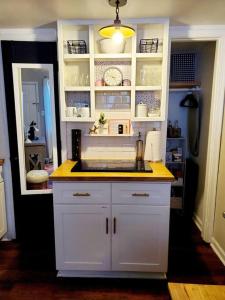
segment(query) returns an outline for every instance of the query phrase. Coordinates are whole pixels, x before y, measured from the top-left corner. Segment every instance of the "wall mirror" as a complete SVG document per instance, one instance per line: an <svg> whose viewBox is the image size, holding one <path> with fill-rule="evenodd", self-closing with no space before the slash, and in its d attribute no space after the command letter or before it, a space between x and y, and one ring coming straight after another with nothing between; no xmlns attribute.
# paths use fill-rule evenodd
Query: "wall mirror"
<svg viewBox="0 0 225 300"><path fill-rule="evenodd" d="M58 165L56 139L55 116L55 104L53 76L53 66L50 64L17 64L12 64L16 119L18 146L20 179L21 187L21 194L40 194L52 192L52 184L48 177Z"/></svg>

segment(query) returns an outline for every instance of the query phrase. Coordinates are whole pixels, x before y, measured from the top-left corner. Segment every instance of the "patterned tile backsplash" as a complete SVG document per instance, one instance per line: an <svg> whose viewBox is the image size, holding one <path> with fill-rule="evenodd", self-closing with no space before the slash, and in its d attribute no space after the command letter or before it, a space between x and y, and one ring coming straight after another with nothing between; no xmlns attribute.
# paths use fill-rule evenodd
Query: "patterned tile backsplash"
<svg viewBox="0 0 225 300"><path fill-rule="evenodd" d="M117 67L121 71L123 75L123 79L127 79L131 80L131 62L127 61L119 61L121 62L115 61L104 61L99 60L95 61L95 82L98 80L102 80L105 70L113 66L113 67Z"/></svg>
<svg viewBox="0 0 225 300"><path fill-rule="evenodd" d="M161 93L156 91L137 91L136 94L136 105L140 103L142 103L147 104L148 110L148 112L153 114L158 112L159 114L160 112L161 100Z"/></svg>
<svg viewBox="0 0 225 300"><path fill-rule="evenodd" d="M109 92L111 93L103 92L99 92L97 93L96 94L96 100L95 98L96 104L96 109L101 110L110 110L108 109L128 111L130 110L131 103L130 92Z"/></svg>
<svg viewBox="0 0 225 300"><path fill-rule="evenodd" d="M76 108L83 107L86 105L90 106L90 92L67 92L66 95L66 103L67 107L76 107L74 106L78 107Z"/></svg>

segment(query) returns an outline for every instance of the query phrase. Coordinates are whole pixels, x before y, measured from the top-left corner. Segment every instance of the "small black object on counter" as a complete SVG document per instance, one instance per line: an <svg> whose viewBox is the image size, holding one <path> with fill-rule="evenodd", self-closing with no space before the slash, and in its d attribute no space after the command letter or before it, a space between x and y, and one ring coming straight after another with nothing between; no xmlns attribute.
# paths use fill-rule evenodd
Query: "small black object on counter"
<svg viewBox="0 0 225 300"><path fill-rule="evenodd" d="M79 129L73 129L71 130L72 134L72 160L75 161L79 161L81 158L81 130Z"/></svg>
<svg viewBox="0 0 225 300"><path fill-rule="evenodd" d="M123 126L124 125L120 124L118 126L118 134L123 134Z"/></svg>

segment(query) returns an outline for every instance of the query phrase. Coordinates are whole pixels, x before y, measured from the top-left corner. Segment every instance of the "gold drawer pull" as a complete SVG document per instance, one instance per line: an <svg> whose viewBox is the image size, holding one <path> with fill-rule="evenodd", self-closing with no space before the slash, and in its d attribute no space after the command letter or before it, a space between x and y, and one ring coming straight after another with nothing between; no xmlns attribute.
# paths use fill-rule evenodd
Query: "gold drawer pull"
<svg viewBox="0 0 225 300"><path fill-rule="evenodd" d="M73 196L77 197L78 195L78 197L83 196L90 196L90 193L74 193Z"/></svg>
<svg viewBox="0 0 225 300"><path fill-rule="evenodd" d="M137 197L135 196L140 197L149 197L149 194L147 193L133 193L132 196L134 196Z"/></svg>

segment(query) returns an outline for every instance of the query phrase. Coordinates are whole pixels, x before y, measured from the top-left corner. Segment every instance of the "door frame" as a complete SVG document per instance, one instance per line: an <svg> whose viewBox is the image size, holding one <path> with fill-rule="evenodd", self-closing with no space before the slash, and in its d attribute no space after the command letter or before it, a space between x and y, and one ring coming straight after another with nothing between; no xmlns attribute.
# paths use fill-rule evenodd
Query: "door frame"
<svg viewBox="0 0 225 300"><path fill-rule="evenodd" d="M225 26L216 25L214 26L175 26L170 28L170 41L216 41L216 48L214 66L214 72L212 90L212 96L210 114L209 130L207 152L207 154L205 184L205 189L203 199L203 220L194 219L201 232L202 237L205 242L210 242L213 234L214 215L216 202L216 196L217 182L219 163L220 143L221 139L223 115L224 103L225 81L225 69L222 63L225 57L224 55L225 51Z"/></svg>

